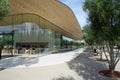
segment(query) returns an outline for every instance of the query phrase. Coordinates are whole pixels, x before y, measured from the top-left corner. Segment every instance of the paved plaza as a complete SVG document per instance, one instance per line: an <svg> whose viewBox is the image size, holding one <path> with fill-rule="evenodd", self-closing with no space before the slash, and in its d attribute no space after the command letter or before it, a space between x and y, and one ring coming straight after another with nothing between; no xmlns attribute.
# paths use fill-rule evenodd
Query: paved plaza
<svg viewBox="0 0 120 80"><path fill-rule="evenodd" d="M91 51L86 51L85 48L81 48L73 51L66 52L53 54L49 54L41 56L42 55L25 55L9 58L4 59L0 61L0 67L5 69L0 71L0 80L120 80L120 79L111 78L105 77L99 75L98 72L99 71L103 69L107 69L107 66L105 62L99 62L94 60L95 58L94 56L93 58L90 52ZM115 69L120 70L119 66L120 62Z"/></svg>

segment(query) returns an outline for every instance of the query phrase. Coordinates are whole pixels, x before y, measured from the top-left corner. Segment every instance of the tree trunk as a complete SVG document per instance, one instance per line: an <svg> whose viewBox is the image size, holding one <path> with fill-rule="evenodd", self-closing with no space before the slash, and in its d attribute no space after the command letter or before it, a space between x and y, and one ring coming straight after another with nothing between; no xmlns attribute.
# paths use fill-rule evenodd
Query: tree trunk
<svg viewBox="0 0 120 80"><path fill-rule="evenodd" d="M114 55L113 46L110 46L110 50L109 54L110 60L109 69L111 72L112 74L114 72L115 68L116 64L115 66L115 62Z"/></svg>
<svg viewBox="0 0 120 80"><path fill-rule="evenodd" d="M109 55L108 57L105 50L103 47L104 53L105 55L109 66L109 70L111 73L112 74L113 74L117 63L118 63L119 59L115 58L114 54L113 47L112 45L109 46L108 44L106 47L108 51ZM117 56L116 55L116 57L117 57Z"/></svg>
<svg viewBox="0 0 120 80"><path fill-rule="evenodd" d="M100 53L100 60L103 60L102 55L102 53Z"/></svg>
<svg viewBox="0 0 120 80"><path fill-rule="evenodd" d="M102 46L101 45L99 49L100 51L99 55L100 53L100 60L103 60L102 55L102 51L101 50Z"/></svg>
<svg viewBox="0 0 120 80"><path fill-rule="evenodd" d="M2 59L2 49L0 47L0 59Z"/></svg>

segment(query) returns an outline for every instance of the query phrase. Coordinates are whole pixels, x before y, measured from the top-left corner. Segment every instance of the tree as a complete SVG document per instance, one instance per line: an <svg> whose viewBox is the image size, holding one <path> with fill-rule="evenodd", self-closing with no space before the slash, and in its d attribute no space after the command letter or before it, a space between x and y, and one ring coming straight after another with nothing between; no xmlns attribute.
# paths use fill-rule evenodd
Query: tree
<svg viewBox="0 0 120 80"><path fill-rule="evenodd" d="M0 0L0 20L6 15L8 14L9 10L9 4L7 0Z"/></svg>
<svg viewBox="0 0 120 80"><path fill-rule="evenodd" d="M92 46L94 43L95 38L94 40L95 37L94 37L90 26L86 25L83 27L82 33L83 31L84 38L87 44Z"/></svg>
<svg viewBox="0 0 120 80"><path fill-rule="evenodd" d="M4 16L8 14L9 10L9 5L7 0L0 0L0 20L3 19ZM0 60L1 58L2 48L0 48Z"/></svg>
<svg viewBox="0 0 120 80"><path fill-rule="evenodd" d="M118 44L116 43L120 38L120 32L119 34L120 28L120 3L119 5L120 1L118 0L85 0L84 6L83 8L87 13L88 11L88 17L89 17L88 19L90 22L89 26L90 24L93 34L91 35L96 36L95 40L101 41L101 43L105 43L103 44L107 46L106 47L108 50L109 56L110 57L106 56L109 66L109 70L112 74L113 73L117 64L119 60L120 59L116 56L118 56L118 52L117 54L115 54L113 48L114 50L114 45ZM119 53L119 50L118 51Z"/></svg>

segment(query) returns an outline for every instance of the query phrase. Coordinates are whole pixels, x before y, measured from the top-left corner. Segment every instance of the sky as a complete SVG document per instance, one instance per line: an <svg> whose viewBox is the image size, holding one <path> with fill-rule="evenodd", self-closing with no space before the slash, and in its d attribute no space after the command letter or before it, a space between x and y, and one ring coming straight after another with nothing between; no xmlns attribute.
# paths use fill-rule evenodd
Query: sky
<svg viewBox="0 0 120 80"><path fill-rule="evenodd" d="M58 0L62 2L71 8L75 15L81 27L81 28L87 24L87 14L83 11L82 7L84 3L84 0Z"/></svg>

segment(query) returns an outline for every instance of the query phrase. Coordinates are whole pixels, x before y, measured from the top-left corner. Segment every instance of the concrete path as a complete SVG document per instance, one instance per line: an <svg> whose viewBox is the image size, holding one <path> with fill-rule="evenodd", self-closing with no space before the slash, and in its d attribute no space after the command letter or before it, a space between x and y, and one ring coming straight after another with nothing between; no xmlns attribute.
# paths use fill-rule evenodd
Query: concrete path
<svg viewBox="0 0 120 80"><path fill-rule="evenodd" d="M49 54L45 56L40 56L43 54L31 55L25 55L9 58L0 60L0 68L18 68L22 67L20 68L31 67L36 67L45 66L58 64L67 62L73 59L82 52L83 52L84 49L82 48L80 49L79 49L72 51L60 53L53 54Z"/></svg>
<svg viewBox="0 0 120 80"><path fill-rule="evenodd" d="M120 80L120 79L117 79L105 77L99 75L98 72L99 71L103 69L107 69L106 63L102 62L104 63L98 62L96 61L91 58L91 54L90 51L86 51L85 49L79 49L77 50L64 53L54 54L53 54L41 57L37 56L26 56L16 57L14 61L14 59L5 59L3 62L1 59L0 66L1 67L6 67L6 69L0 71L0 80ZM7 66L3 65L5 61L11 62L11 66L10 63L9 63L5 65ZM26 61L20 61L18 60L23 60L22 59ZM17 65L17 62L21 62L19 63ZM17 58L19 59L16 60L16 58Z"/></svg>

